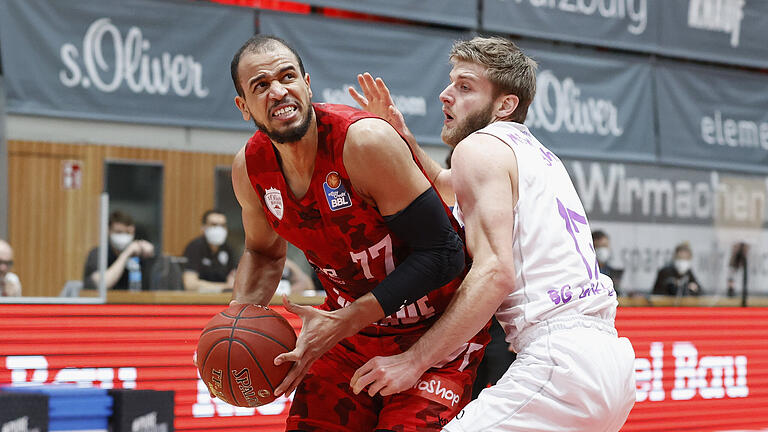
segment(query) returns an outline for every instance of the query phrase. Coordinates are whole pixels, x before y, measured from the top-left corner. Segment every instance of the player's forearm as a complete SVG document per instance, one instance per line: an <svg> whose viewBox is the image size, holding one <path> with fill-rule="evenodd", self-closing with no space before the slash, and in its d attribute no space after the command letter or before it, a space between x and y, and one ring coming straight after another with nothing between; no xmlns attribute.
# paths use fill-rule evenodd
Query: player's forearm
<svg viewBox="0 0 768 432"><path fill-rule="evenodd" d="M246 303L268 305L270 302L276 290L281 277L285 261L285 256L278 258L267 256L246 248L240 261L236 273L232 299L240 303Z"/></svg>
<svg viewBox="0 0 768 432"><path fill-rule="evenodd" d="M106 288L109 289L113 288L122 276L125 270L126 262L129 257L129 255L125 253L121 253L113 263L112 265L107 268L104 275ZM91 274L91 278L97 288L98 288L100 279L100 273L97 271Z"/></svg>
<svg viewBox="0 0 768 432"><path fill-rule="evenodd" d="M435 191L430 187L403 210L394 215L385 217L388 228L411 248L410 254L379 284L372 291L386 315L394 313L405 305L415 302L432 291L448 283L463 272L465 263L464 244L454 229Z"/></svg>
<svg viewBox="0 0 768 432"><path fill-rule="evenodd" d="M433 365L443 361L482 329L492 317L505 297L513 288L513 279L497 265L492 262L488 262L483 265L479 263L471 269L446 310L439 319L409 350L415 362L419 363L425 370Z"/></svg>
<svg viewBox="0 0 768 432"><path fill-rule="evenodd" d="M365 327L384 318L385 314L378 301L371 293L367 293L348 306L334 311L333 314L340 319L341 325L340 337L345 338L354 335Z"/></svg>
<svg viewBox="0 0 768 432"><path fill-rule="evenodd" d="M417 142L413 139L408 141L409 146L418 160L421 164L425 173L429 179L434 185L441 197L447 204L452 205L455 200L454 193L450 179L450 171L444 168L428 155Z"/></svg>

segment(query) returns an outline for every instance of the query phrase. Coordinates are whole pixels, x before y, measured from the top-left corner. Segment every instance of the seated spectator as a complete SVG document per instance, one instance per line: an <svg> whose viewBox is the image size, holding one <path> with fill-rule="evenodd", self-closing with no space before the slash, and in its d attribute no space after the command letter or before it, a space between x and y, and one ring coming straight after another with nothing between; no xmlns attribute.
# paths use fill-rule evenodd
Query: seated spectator
<svg viewBox="0 0 768 432"><path fill-rule="evenodd" d="M658 271L657 276L652 293L656 295L681 296L697 296L701 294L701 288L691 269L692 265L692 252L687 242L676 245L673 261Z"/></svg>
<svg viewBox="0 0 768 432"><path fill-rule="evenodd" d="M596 230L592 232L592 237L600 272L611 278L617 295L621 295L621 281L624 271L623 269L615 267L611 264L612 257L612 253L609 236L602 230Z"/></svg>
<svg viewBox="0 0 768 432"><path fill-rule="evenodd" d="M315 286L313 281L310 276L305 273L296 262L292 261L290 258L286 258L284 267L276 294L281 295L286 294L302 295L309 294L311 291L314 295Z"/></svg>
<svg viewBox="0 0 768 432"><path fill-rule="evenodd" d="M22 288L18 276L10 271L13 265L13 250L8 242L0 239L0 296L11 297L21 296Z"/></svg>
<svg viewBox="0 0 768 432"><path fill-rule="evenodd" d="M109 245L107 253L107 268L105 274L105 284L107 289L122 290L129 290L129 273L126 269L130 258L138 256L141 272L141 290L149 290L151 269L155 253L153 244L143 239L135 239L135 224L131 216L118 210L111 213L109 217ZM94 247L87 256L83 274L84 289L96 289L100 281L100 275L98 269L98 247Z"/></svg>
<svg viewBox="0 0 768 432"><path fill-rule="evenodd" d="M201 228L202 234L191 241L185 248L184 255L187 259L183 274L184 287L188 290L203 292L221 292L232 289L234 285L234 276L237 263L237 259L233 254L232 249L226 242L228 232L226 215L217 210L208 210L203 215Z"/></svg>

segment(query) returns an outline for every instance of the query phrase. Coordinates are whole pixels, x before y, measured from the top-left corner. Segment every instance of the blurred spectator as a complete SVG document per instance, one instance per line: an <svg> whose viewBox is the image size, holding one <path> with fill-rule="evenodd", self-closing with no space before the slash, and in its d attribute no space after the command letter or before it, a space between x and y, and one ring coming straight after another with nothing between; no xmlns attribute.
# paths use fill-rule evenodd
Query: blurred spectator
<svg viewBox="0 0 768 432"><path fill-rule="evenodd" d="M612 279L617 296L622 295L621 288L621 281L624 271L623 269L615 267L611 265L612 253L609 236L602 230L594 230L592 233L592 237L600 272L604 274Z"/></svg>
<svg viewBox="0 0 768 432"><path fill-rule="evenodd" d="M684 242L676 246L673 261L669 264L658 271L652 294L658 295L679 296L697 296L701 294L701 288L691 269L692 263L692 252L688 243Z"/></svg>
<svg viewBox="0 0 768 432"><path fill-rule="evenodd" d="M107 253L107 268L105 274L105 284L107 289L124 290L129 290L129 271L125 271L132 257L138 257L141 276L141 290L149 290L151 270L155 255L154 246L148 241L135 238L135 224L131 216L118 210L111 213L109 217L109 245ZM98 247L94 247L89 253L86 260L83 276L84 289L95 289L99 286L98 255Z"/></svg>
<svg viewBox="0 0 768 432"><path fill-rule="evenodd" d="M10 271L13 265L13 250L9 243L1 239L0 240L0 296L11 297L21 296L22 287L18 276Z"/></svg>
<svg viewBox="0 0 768 432"><path fill-rule="evenodd" d="M736 296L736 290L737 280L741 279L742 290L746 290L747 278L747 257L749 250L749 244L742 242L738 242L733 245L728 267L727 294L730 298Z"/></svg>
<svg viewBox="0 0 768 432"><path fill-rule="evenodd" d="M233 254L232 249L226 241L228 232L226 215L222 212L214 209L205 212L202 219L201 235L188 243L183 254L187 259L183 275L185 289L203 292L219 292L232 289L234 284L234 276L237 263L237 259Z"/></svg>
<svg viewBox="0 0 768 432"><path fill-rule="evenodd" d="M305 273L298 264L289 258L286 258L285 264L276 294L279 295L285 294L286 295L292 294L297 295L315 294L315 286L310 276Z"/></svg>

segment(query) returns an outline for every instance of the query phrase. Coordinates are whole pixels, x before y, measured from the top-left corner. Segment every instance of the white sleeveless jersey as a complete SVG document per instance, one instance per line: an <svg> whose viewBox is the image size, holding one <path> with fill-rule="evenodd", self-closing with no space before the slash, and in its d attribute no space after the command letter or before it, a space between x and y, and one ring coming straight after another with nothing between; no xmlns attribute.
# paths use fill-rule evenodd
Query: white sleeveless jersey
<svg viewBox="0 0 768 432"><path fill-rule="evenodd" d="M476 132L495 136L514 150L519 174L519 198L514 210L514 231L512 240L514 249L515 289L506 297L496 313L496 317L506 331L508 341L513 342L522 331L535 324L552 318L589 316L614 321L617 303L612 281L607 276L600 274L591 237L591 231L580 199L562 162L536 139L523 124L509 122L496 122ZM458 202L454 208L455 217L464 226Z"/></svg>

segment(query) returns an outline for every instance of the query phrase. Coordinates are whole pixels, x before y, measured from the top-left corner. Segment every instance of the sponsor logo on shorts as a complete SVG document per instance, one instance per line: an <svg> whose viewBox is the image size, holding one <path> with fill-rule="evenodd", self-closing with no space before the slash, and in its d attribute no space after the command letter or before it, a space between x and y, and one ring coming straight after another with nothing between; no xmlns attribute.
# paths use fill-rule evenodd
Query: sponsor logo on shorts
<svg viewBox="0 0 768 432"><path fill-rule="evenodd" d="M406 391L406 393L417 395L441 404L452 409L460 402L463 391L463 387L457 383L444 377L431 374L428 374L423 376L412 388Z"/></svg>
<svg viewBox="0 0 768 432"><path fill-rule="evenodd" d="M231 371L234 378L242 395L250 406L254 407L260 405L258 399L251 383L250 375L248 367L239 371L235 370Z"/></svg>
<svg viewBox="0 0 768 432"><path fill-rule="evenodd" d="M281 220L283 216L283 212L284 208L283 202L280 190L274 188L270 188L265 191L264 199L267 206L271 213L277 218Z"/></svg>
<svg viewBox="0 0 768 432"><path fill-rule="evenodd" d="M350 207L352 205L350 196L341 182L341 178L337 172L333 171L327 174L325 184L324 182L323 187L327 201L331 210L334 211Z"/></svg>

